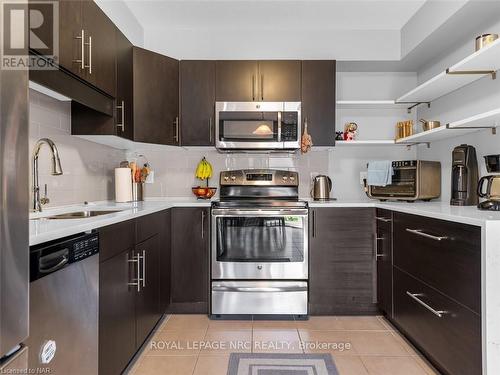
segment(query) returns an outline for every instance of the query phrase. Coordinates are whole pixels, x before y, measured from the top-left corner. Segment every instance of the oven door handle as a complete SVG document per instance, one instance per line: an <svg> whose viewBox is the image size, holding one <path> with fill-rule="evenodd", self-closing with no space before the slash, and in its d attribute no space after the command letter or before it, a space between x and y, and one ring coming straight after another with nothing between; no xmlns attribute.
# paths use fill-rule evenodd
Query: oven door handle
<svg viewBox="0 0 500 375"><path fill-rule="evenodd" d="M259 292L257 293L266 292L303 292L308 290L306 286L297 286L275 287L242 287L230 286L212 285L212 291L225 292Z"/></svg>
<svg viewBox="0 0 500 375"><path fill-rule="evenodd" d="M304 217L308 216L308 209L294 209L258 210L245 210L223 209L212 209L212 217L227 216L244 216L263 217L268 216L272 217L279 216L302 216Z"/></svg>

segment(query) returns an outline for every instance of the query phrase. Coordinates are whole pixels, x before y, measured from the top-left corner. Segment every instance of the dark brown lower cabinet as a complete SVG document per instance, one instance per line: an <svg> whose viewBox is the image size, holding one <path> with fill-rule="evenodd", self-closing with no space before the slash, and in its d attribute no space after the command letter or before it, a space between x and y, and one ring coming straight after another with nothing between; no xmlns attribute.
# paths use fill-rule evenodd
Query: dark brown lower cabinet
<svg viewBox="0 0 500 375"><path fill-rule="evenodd" d="M478 375L482 373L481 317L466 307L452 300L443 294L395 267L394 272L394 320L396 324L417 347L423 351L426 355L441 372L451 375Z"/></svg>
<svg viewBox="0 0 500 375"><path fill-rule="evenodd" d="M136 254L142 257L141 269L141 286L140 290L136 295L136 347L139 348L163 314L160 308L160 259L159 255L160 247L160 234L157 234L136 246Z"/></svg>
<svg viewBox="0 0 500 375"><path fill-rule="evenodd" d="M141 217L137 219L105 227L100 230L100 251L102 255L99 271L99 374L114 375L122 373L135 353L152 331L164 312L169 298L169 282L165 283L165 279L170 279L170 249L168 233L165 229L169 224L169 211L165 211Z"/></svg>
<svg viewBox="0 0 500 375"><path fill-rule="evenodd" d="M172 229L171 233L172 241L171 303L169 307L169 312L182 313L208 313L209 243L210 234L209 229L209 208L191 208L172 208Z"/></svg>
<svg viewBox="0 0 500 375"><path fill-rule="evenodd" d="M132 250L127 250L101 263L99 269L99 375L111 375L120 374L130 361L136 350L135 291L128 286L133 277L131 264L128 260L132 258Z"/></svg>
<svg viewBox="0 0 500 375"><path fill-rule="evenodd" d="M376 212L376 247L377 269L377 298L378 306L381 312L390 317L392 317L393 311L392 305L393 281L392 269L393 265L392 258L392 230L392 212L387 210L377 209Z"/></svg>
<svg viewBox="0 0 500 375"><path fill-rule="evenodd" d="M309 297L310 315L357 314L375 314L377 310L375 294L375 280L374 227L374 209L368 208L311 208L310 213L310 254Z"/></svg>

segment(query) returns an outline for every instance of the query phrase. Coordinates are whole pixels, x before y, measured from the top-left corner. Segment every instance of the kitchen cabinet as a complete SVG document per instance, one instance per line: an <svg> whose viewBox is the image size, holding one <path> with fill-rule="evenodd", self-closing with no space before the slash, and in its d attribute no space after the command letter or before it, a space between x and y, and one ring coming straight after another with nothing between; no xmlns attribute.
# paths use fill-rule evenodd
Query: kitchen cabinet
<svg viewBox="0 0 500 375"><path fill-rule="evenodd" d="M76 102L72 102L72 135L115 135L139 142L158 144L179 145L179 94L178 61L174 59L137 47L132 47L123 35L117 37L120 44L117 64L118 78L116 108L114 117L106 116Z"/></svg>
<svg viewBox="0 0 500 375"><path fill-rule="evenodd" d="M245 60L229 60L225 61L216 61L216 101L253 101L258 100L258 89L257 85L258 73L258 62Z"/></svg>
<svg viewBox="0 0 500 375"><path fill-rule="evenodd" d="M270 60L268 61L259 61L259 91L260 97L256 100L261 101L276 101L301 102L301 61L295 60Z"/></svg>
<svg viewBox="0 0 500 375"><path fill-rule="evenodd" d="M114 25L94 1L59 1L59 39L59 64L67 70L88 82L111 96L115 96L115 42Z"/></svg>
<svg viewBox="0 0 500 375"><path fill-rule="evenodd" d="M179 145L179 116L178 112L179 104L179 61L163 55L137 47L133 47L133 64L134 126L134 140L140 142L173 145Z"/></svg>
<svg viewBox="0 0 500 375"><path fill-rule="evenodd" d="M393 322L431 361L442 372L448 374L482 374L481 351L482 346L481 333L481 228L474 226L440 220L427 217L398 213L393 213L393 269L394 281Z"/></svg>
<svg viewBox="0 0 500 375"><path fill-rule="evenodd" d="M170 304L171 282L171 209L164 211L163 216L164 223L162 231L160 233L162 236L160 240L160 261L159 259L160 267L160 308L162 312L166 312Z"/></svg>
<svg viewBox="0 0 500 375"><path fill-rule="evenodd" d="M126 366L136 351L135 290L128 285L133 281L133 267L129 260L133 258L132 250L128 249L101 263L99 269L99 374L106 375L113 375L120 374ZM118 236L122 232L115 232Z"/></svg>
<svg viewBox="0 0 500 375"><path fill-rule="evenodd" d="M392 295L393 291L392 260L392 212L387 210L377 209L376 212L376 242L377 276L377 298L378 306L381 312L390 317L392 317Z"/></svg>
<svg viewBox="0 0 500 375"><path fill-rule="evenodd" d="M215 61L187 60L181 60L180 65L180 138L182 146L210 146L214 145L215 133L214 112L215 102Z"/></svg>
<svg viewBox="0 0 500 375"><path fill-rule="evenodd" d="M209 228L209 208L176 208L172 208L171 229L172 244L171 297L170 312L181 313L208 313L208 280L210 239Z"/></svg>
<svg viewBox="0 0 500 375"><path fill-rule="evenodd" d="M142 257L141 264L141 286L140 290L136 295L136 347L138 350L163 314L160 308L160 241L160 234L158 233L152 237L137 245L135 249L137 254Z"/></svg>
<svg viewBox="0 0 500 375"><path fill-rule="evenodd" d="M294 60L254 61L246 61L242 60L236 61L216 61L216 101L301 101L301 62Z"/></svg>
<svg viewBox="0 0 500 375"><path fill-rule="evenodd" d="M315 271L310 273L309 282L310 315L357 314L377 314L375 283L376 272L375 267L374 238L374 210L370 208L310 208L310 269Z"/></svg>
<svg viewBox="0 0 500 375"><path fill-rule="evenodd" d="M315 146L333 146L335 143L335 128L336 86L336 60L308 60L302 62L302 119L303 123L307 121L309 133Z"/></svg>

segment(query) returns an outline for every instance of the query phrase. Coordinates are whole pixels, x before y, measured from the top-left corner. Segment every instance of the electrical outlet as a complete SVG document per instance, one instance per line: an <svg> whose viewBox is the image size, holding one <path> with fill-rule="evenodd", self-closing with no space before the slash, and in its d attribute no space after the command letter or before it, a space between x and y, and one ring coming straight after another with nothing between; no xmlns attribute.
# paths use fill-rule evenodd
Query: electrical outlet
<svg viewBox="0 0 500 375"><path fill-rule="evenodd" d="M364 186L364 180L368 179L367 178L367 172L365 171L361 171L360 174L360 185Z"/></svg>

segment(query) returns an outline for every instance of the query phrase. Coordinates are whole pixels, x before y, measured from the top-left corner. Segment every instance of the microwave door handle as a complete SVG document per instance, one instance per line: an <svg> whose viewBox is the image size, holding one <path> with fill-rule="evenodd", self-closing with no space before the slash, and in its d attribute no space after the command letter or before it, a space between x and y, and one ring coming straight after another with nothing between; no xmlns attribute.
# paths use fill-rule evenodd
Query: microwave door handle
<svg viewBox="0 0 500 375"><path fill-rule="evenodd" d="M277 141L280 142L282 141L281 127L282 125L282 112L280 111L278 111L277 115L278 119L277 123L278 127L277 132L278 130Z"/></svg>

